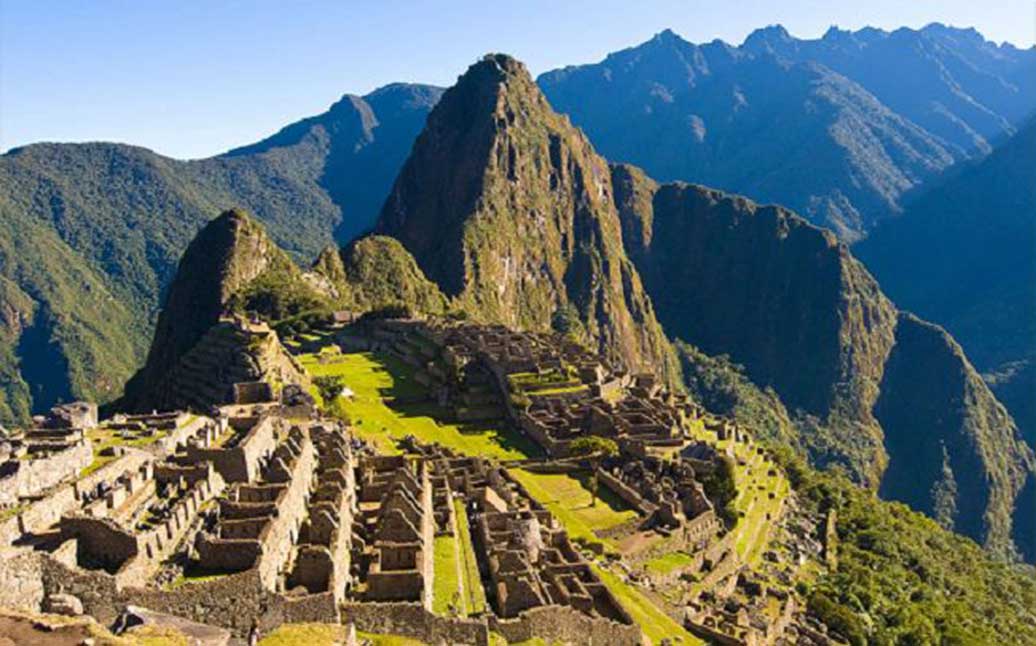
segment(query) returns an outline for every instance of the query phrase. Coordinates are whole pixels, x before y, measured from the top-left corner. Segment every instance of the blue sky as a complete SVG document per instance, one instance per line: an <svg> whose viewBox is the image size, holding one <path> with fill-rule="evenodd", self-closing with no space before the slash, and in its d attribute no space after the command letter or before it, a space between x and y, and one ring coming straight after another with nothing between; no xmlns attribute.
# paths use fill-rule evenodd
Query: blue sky
<svg viewBox="0 0 1036 646"><path fill-rule="evenodd" d="M1036 28L1036 4L1031 0L854 0L685 1L595 0L432 2L201 1L113 0L103 1L0 0L0 150L37 141L117 141L138 144L178 158L204 157L260 139L292 121L321 112L345 92L364 93L392 81L410 81L450 85L469 64L488 51L503 51L524 60L534 74L563 65L598 61L609 52L639 43L668 27L694 43L720 38L737 45L755 28L781 22L796 37L818 37L832 24L845 28L919 26L935 21L978 28L990 40L1032 47Z"/></svg>

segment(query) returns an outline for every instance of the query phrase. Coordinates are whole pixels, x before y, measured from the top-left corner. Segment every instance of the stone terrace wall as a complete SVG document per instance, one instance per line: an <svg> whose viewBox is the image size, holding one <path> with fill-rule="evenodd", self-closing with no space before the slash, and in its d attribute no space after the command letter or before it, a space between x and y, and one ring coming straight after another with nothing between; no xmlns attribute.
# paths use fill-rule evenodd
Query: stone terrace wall
<svg viewBox="0 0 1036 646"><path fill-rule="evenodd" d="M93 460L93 452L90 440L83 441L44 457L37 459L12 461L15 470L8 476L0 479L0 506L17 504L20 497L34 495L58 484L89 466Z"/></svg>
<svg viewBox="0 0 1036 646"><path fill-rule="evenodd" d="M640 628L635 624L626 625L603 618L594 618L567 606L558 606L543 606L527 610L514 619L504 619L493 616L489 619L489 629L501 634L510 642L520 642L538 638L548 643L594 644L624 646L639 646L642 642L642 634Z"/></svg>
<svg viewBox="0 0 1036 646"><path fill-rule="evenodd" d="M485 620L449 618L436 615L419 603L388 603L365 602L342 604L342 623L353 623L358 631L399 635L416 639L429 644L437 644L489 646L489 628Z"/></svg>

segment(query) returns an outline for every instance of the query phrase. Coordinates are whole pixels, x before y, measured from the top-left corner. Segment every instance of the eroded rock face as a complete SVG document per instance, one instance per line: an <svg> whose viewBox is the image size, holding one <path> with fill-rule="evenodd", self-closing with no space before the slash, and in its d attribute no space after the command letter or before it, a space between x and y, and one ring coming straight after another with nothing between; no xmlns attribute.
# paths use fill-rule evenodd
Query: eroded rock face
<svg viewBox="0 0 1036 646"><path fill-rule="evenodd" d="M612 170L628 253L638 267L666 332L713 355L728 354L756 384L772 387L796 418L801 441L817 463L841 463L859 480L880 488L882 496L903 501L941 520L944 524L1007 554L1012 548L1012 531L1018 544L1031 544L1024 531L1012 529L1012 513L1021 529L1032 524L1026 519L1036 511L1015 512L1026 476L1033 472L1032 452L1021 441L1018 429L951 337L939 328L897 311L867 271L831 233L812 226L789 211L702 187L680 183L659 185L631 166L615 166Z"/></svg>
<svg viewBox="0 0 1036 646"><path fill-rule="evenodd" d="M433 110L383 209L375 231L398 238L413 255L426 275L464 308L486 319L518 327L547 328L560 311L574 308L588 338L612 360L628 368L675 374L675 363L635 269L625 256L607 162L595 153L584 135L552 110L522 64L504 55L490 55L471 67Z"/></svg>

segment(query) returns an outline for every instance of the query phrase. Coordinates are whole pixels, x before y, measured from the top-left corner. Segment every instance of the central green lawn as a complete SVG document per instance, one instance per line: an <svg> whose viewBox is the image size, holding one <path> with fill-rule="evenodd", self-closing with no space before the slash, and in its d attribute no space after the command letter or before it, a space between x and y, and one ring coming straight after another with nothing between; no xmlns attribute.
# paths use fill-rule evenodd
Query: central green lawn
<svg viewBox="0 0 1036 646"><path fill-rule="evenodd" d="M442 615L465 615L467 611L464 596L460 594L457 545L456 539L452 536L437 536L434 540L434 573L433 596L433 612Z"/></svg>
<svg viewBox="0 0 1036 646"><path fill-rule="evenodd" d="M311 376L337 375L355 395L342 403L357 435L374 443L379 450L386 453L399 453L394 442L409 434L426 443L435 442L465 454L478 455L504 460L524 459L539 454L537 446L516 432L481 423L453 423L445 421L450 412L430 402L411 403L424 395L424 389L414 378L410 367L390 355L370 353L349 353L327 356L323 362L318 355L301 355L300 360Z"/></svg>
<svg viewBox="0 0 1036 646"><path fill-rule="evenodd" d="M646 569L653 574L666 575L680 568L685 567L694 562L694 557L684 552L673 551L651 559L645 563Z"/></svg>
<svg viewBox="0 0 1036 646"><path fill-rule="evenodd" d="M610 549L616 549L612 542L598 538L594 531L609 529L636 517L637 513L605 488L601 486L601 495L596 505L591 505L592 494L584 479L567 474L543 474L514 468L511 473L527 490L531 496L548 508L564 526L572 539L580 539L590 542L600 542Z"/></svg>
<svg viewBox="0 0 1036 646"><path fill-rule="evenodd" d="M485 592L481 581L476 558L471 540L470 529L467 514L463 502L458 498L454 503L457 522L457 539L460 552L461 563L464 580L465 601L468 614L473 615L486 611L486 603Z"/></svg>

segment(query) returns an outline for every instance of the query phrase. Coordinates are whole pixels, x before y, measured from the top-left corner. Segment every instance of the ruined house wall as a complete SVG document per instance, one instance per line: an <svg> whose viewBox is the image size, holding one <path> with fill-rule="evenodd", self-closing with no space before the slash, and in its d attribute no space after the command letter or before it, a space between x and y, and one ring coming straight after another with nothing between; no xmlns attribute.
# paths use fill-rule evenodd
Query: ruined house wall
<svg viewBox="0 0 1036 646"><path fill-rule="evenodd" d="M46 497L36 502L18 515L18 536L8 536L6 525L0 533L5 544L9 544L23 534L47 529L56 524L64 514L79 508L84 494L95 489L101 482L113 482L125 472L134 473L143 465L152 461L154 457L142 451L128 450L124 455L80 480L59 487Z"/></svg>
<svg viewBox="0 0 1036 646"><path fill-rule="evenodd" d="M17 468L7 477L0 479L0 506L17 504L20 497L35 495L77 474L93 462L93 451L91 442L85 439L69 447L39 459L13 461Z"/></svg>
<svg viewBox="0 0 1036 646"><path fill-rule="evenodd" d="M148 532L142 533L137 536L139 548L138 554L122 567L117 577L119 587L145 585L156 566L173 553L192 526L202 505L222 492L225 484L219 474L211 471L208 478L196 482L189 492L180 499L169 512L169 516L164 522Z"/></svg>
<svg viewBox="0 0 1036 646"><path fill-rule="evenodd" d="M621 499L636 510L642 515L649 516L655 512L658 508L656 505L644 499L638 492L604 469L599 468L597 471L597 477L600 483L606 486Z"/></svg>
<svg viewBox="0 0 1036 646"><path fill-rule="evenodd" d="M279 573L285 564L296 540L306 512L309 493L313 479L316 462L315 454L308 433L302 433L301 451L291 468L291 482L279 499L277 515L270 522L263 543L262 555L258 567L260 579L268 589L275 590Z"/></svg>
<svg viewBox="0 0 1036 646"><path fill-rule="evenodd" d="M44 597L44 590L42 578L42 553L21 549L0 549L0 607L16 609L31 612L40 611Z"/></svg>
<svg viewBox="0 0 1036 646"><path fill-rule="evenodd" d="M195 446L187 446L187 457L190 462L197 463L210 460L227 483L254 481L258 475L260 459L274 450L276 446L276 436L273 418L263 416L236 446L229 448L206 448Z"/></svg>

